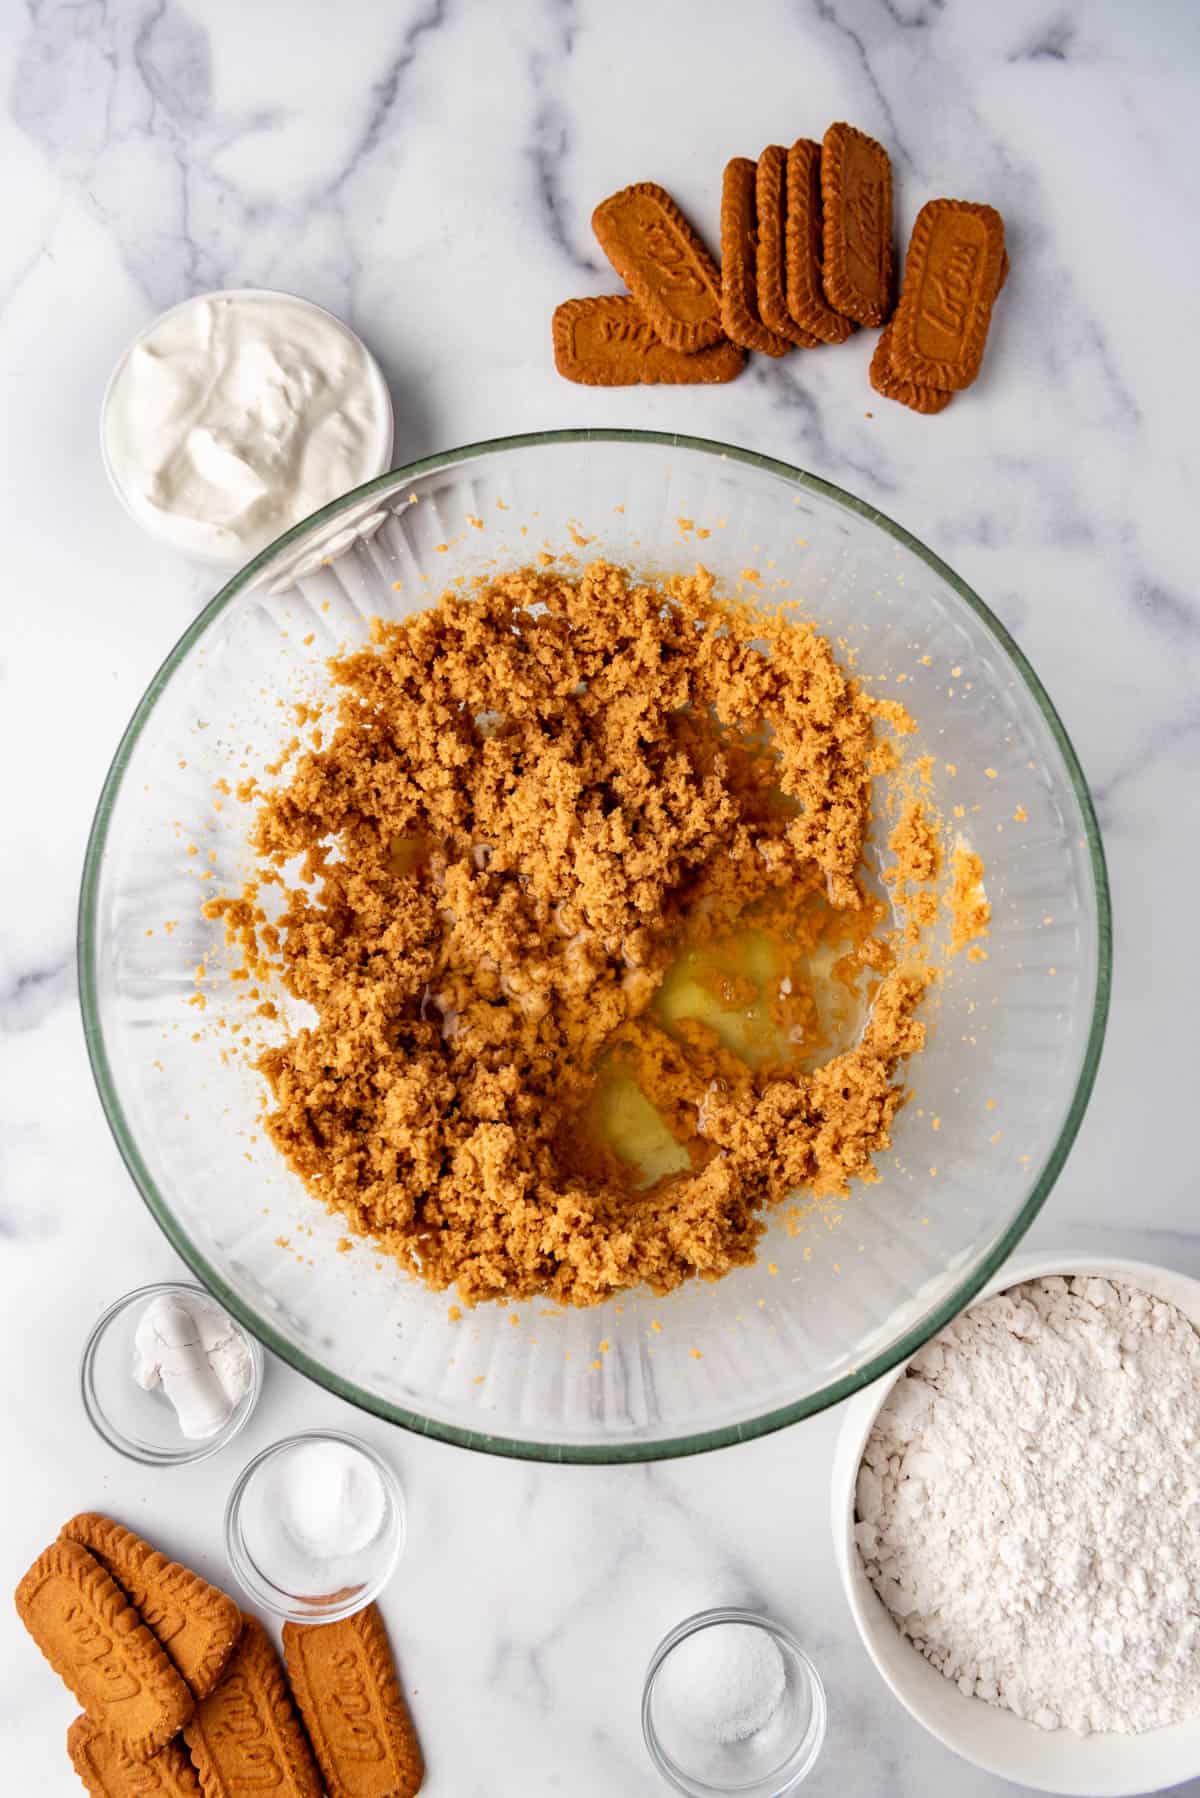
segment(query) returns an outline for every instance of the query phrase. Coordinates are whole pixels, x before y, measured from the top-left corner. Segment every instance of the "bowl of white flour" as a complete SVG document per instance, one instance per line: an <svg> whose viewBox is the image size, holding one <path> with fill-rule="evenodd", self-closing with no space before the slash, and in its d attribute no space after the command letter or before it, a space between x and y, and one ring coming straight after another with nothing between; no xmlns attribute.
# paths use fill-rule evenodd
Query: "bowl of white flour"
<svg viewBox="0 0 1200 1798"><path fill-rule="evenodd" d="M1200 1281L1149 1264L1066 1254L1015 1257L967 1310L905 1365L848 1403L834 1456L832 1502L835 1550L850 1608L866 1648L892 1691L918 1722L959 1755L990 1772L1039 1790L1088 1798L1119 1798L1161 1789L1200 1774Z"/></svg>

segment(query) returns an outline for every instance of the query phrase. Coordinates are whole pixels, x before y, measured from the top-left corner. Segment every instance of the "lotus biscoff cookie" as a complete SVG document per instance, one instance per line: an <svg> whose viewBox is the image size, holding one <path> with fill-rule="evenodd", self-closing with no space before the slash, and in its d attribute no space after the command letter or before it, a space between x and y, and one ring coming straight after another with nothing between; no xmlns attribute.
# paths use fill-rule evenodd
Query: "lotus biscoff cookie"
<svg viewBox="0 0 1200 1798"><path fill-rule="evenodd" d="M196 1697L204 1698L218 1682L230 1658L241 1629L241 1612L231 1598L180 1564L171 1561L139 1537L108 1518L94 1513L82 1513L63 1526L61 1538L74 1541L89 1549L134 1604Z"/></svg>
<svg viewBox="0 0 1200 1798"><path fill-rule="evenodd" d="M134 1760L146 1760L175 1736L193 1711L192 1695L155 1637L99 1562L79 1543L59 1540L46 1549L21 1580L14 1599L23 1622L48 1661L95 1724L118 1739Z"/></svg>
<svg viewBox="0 0 1200 1798"><path fill-rule="evenodd" d="M992 206L950 199L936 199L923 206L915 223L906 259L902 292L893 323L892 366L902 378L945 391L961 391L977 377L985 348L993 306L1006 272L1003 220Z"/></svg>
<svg viewBox="0 0 1200 1798"><path fill-rule="evenodd" d="M567 300L556 309L552 323L555 364L561 375L576 383L600 386L624 386L642 384L713 384L732 381L744 366L744 354L726 339L688 355L663 343L636 301L626 294Z"/></svg>
<svg viewBox="0 0 1200 1798"><path fill-rule="evenodd" d="M832 308L825 297L821 276L822 253L821 146L812 140L799 139L787 151L785 181L785 272L787 312L799 327L821 341L832 344L844 342L854 329L853 322Z"/></svg>
<svg viewBox="0 0 1200 1798"><path fill-rule="evenodd" d="M798 325L788 310L785 285L786 181L786 151L780 146L772 145L763 150L758 160L756 172L756 280L758 311L764 325L799 347L816 348L822 339Z"/></svg>
<svg viewBox="0 0 1200 1798"><path fill-rule="evenodd" d="M943 411L953 397L952 393L910 381L896 372L892 360L894 321L886 326L880 334L869 368L870 384L875 391L921 414L931 415Z"/></svg>
<svg viewBox="0 0 1200 1798"><path fill-rule="evenodd" d="M92 1798L202 1798L200 1782L186 1750L177 1742L169 1743L146 1762L133 1761L117 1740L101 1731L84 1715L75 1719L67 1734L67 1748L73 1767Z"/></svg>
<svg viewBox="0 0 1200 1798"><path fill-rule="evenodd" d="M374 1604L348 1618L316 1627L285 1623L283 1641L288 1673L331 1798L412 1798L422 1784L424 1769L422 1754L397 1674L380 1612Z"/></svg>
<svg viewBox="0 0 1200 1798"><path fill-rule="evenodd" d="M644 182L623 189L597 205L592 220L594 233L612 264L642 308L660 339L670 347L687 354L716 343L722 335L719 274L710 254L671 196L656 183Z"/></svg>
<svg viewBox="0 0 1200 1798"><path fill-rule="evenodd" d="M757 270L756 163L739 156L728 163L724 171L721 213L721 317L726 336L746 350L757 350L778 358L790 349L789 340L763 325L758 309Z"/></svg>
<svg viewBox="0 0 1200 1798"><path fill-rule="evenodd" d="M891 307L894 261L892 172L887 152L872 138L847 123L831 124L824 137L821 158L821 183L823 242L822 279L827 300L836 311L864 325L877 326L886 320Z"/></svg>
<svg viewBox="0 0 1200 1798"><path fill-rule="evenodd" d="M263 1626L254 1617L244 1616L241 1636L225 1675L212 1693L197 1706L183 1734L199 1775L204 1798L241 1798L250 1792L271 1792L275 1798L322 1798L322 1784L307 1738L293 1705L279 1658Z"/></svg>

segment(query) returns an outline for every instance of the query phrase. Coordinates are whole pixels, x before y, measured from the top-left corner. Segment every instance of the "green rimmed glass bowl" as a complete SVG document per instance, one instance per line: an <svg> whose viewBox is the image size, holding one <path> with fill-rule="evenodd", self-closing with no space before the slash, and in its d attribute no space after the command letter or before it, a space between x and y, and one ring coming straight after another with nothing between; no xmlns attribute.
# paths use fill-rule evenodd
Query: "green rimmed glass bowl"
<svg viewBox="0 0 1200 1798"><path fill-rule="evenodd" d="M869 505L806 473L749 452L697 439L626 431L572 431L467 446L382 477L301 524L232 579L176 645L138 707L106 779L86 857L80 912L80 980L86 1035L100 1094L120 1149L151 1211L199 1280L274 1352L342 1397L397 1423L469 1448L554 1461L623 1461L695 1453L766 1433L831 1405L908 1357L976 1293L1029 1227L1053 1185L1083 1117L1100 1055L1110 984L1111 927L1102 848L1087 787L1066 733L1031 667L986 605L935 556ZM993 923L985 960L955 959L928 1012L932 1040L910 1067L911 1095L874 1183L844 1202L774 1219L755 1266L660 1299L640 1290L595 1310L559 1314L538 1303L450 1316L451 1295L431 1295L361 1243L338 1254L343 1227L310 1199L258 1130L259 1081L229 1049L230 1030L256 1003L229 976L199 907L205 891L236 889L249 871L246 810L221 790L264 770L295 730L291 706L324 690L324 657L363 640L373 615L398 616L425 604L452 579L524 564L542 550L614 558L647 573L706 564L731 589L753 568L758 603L796 602L854 656L857 671L904 700L920 725L905 752L932 756L937 803L948 818L956 805L985 857ZM210 956L207 1011L195 1008L194 968Z"/></svg>

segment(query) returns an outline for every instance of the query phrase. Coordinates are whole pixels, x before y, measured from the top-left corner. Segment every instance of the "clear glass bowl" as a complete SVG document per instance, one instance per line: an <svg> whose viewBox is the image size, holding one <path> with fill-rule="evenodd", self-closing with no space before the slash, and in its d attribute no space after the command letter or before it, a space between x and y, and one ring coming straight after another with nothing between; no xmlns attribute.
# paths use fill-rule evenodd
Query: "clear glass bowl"
<svg viewBox="0 0 1200 1798"><path fill-rule="evenodd" d="M790 1631L765 1616L740 1608L715 1608L692 1616L675 1627L655 1650L644 1683L642 1710L643 1736L651 1759L664 1780L689 1798L721 1798L725 1794L740 1794L742 1798L783 1798L803 1784L820 1756L827 1724L827 1704L823 1684L813 1663ZM671 1657L700 1632L730 1624L762 1631L774 1641L782 1663L783 1689L777 1707L763 1725L733 1741L720 1741L708 1728L695 1729L694 1696L681 1715L676 1713L677 1694L664 1693Z"/></svg>
<svg viewBox="0 0 1200 1798"><path fill-rule="evenodd" d="M400 1482L388 1463L367 1444L343 1432L313 1430L283 1439L263 1450L246 1465L232 1489L225 1511L224 1532L227 1555L239 1583L257 1605L284 1619L307 1624L328 1623L356 1613L379 1595L392 1577L406 1541L406 1507ZM315 1445L330 1445L362 1457L379 1481L379 1518L366 1540L350 1543L344 1552L329 1555L306 1548L288 1529L286 1519L288 1487L305 1475L297 1457Z"/></svg>
<svg viewBox="0 0 1200 1798"><path fill-rule="evenodd" d="M187 1298L206 1297L201 1288L190 1283L166 1282L144 1286L129 1292L106 1308L90 1332L81 1357L80 1376L84 1410L99 1436L128 1458L153 1466L180 1466L200 1461L222 1450L241 1432L256 1407L263 1380L264 1358L260 1344L251 1335L245 1338L250 1355L250 1385L219 1430L208 1438L191 1439L182 1435L174 1408L160 1389L146 1390L134 1379L136 1331L144 1312L154 1299L179 1295Z"/></svg>
<svg viewBox="0 0 1200 1798"><path fill-rule="evenodd" d="M386 476L316 514L239 573L196 620L155 676L126 733L105 783L87 853L80 910L81 992L87 1041L102 1100L129 1169L163 1230L203 1283L278 1355L345 1398L398 1423L467 1447L543 1460L647 1460L722 1446L778 1428L835 1403L908 1357L975 1294L1021 1237L1049 1194L1083 1117L1100 1053L1110 985L1111 927L1101 841L1084 779L1062 724L1026 659L979 598L937 557L867 504L791 466L719 444L650 433L582 431L538 435L458 449ZM658 1298L642 1290L590 1311L485 1307L454 1320L450 1295L428 1293L363 1244L337 1254L343 1227L309 1198L260 1133L260 1082L228 1049L232 1037L196 1008L193 970L205 956L227 1020L256 1002L224 976L216 931L200 917L203 892L238 887L249 871L246 810L223 790L264 769L296 730L291 704L323 690L325 656L365 638L371 616L409 613L456 578L524 564L543 549L626 561L643 571L690 569L701 558L731 590L754 567L758 602L799 601L868 676L886 676L920 723L905 752L932 756L937 803L948 817L957 804L986 860L993 923L985 961L957 956L928 1011L932 1041L910 1067L911 1103L900 1113L878 1180L792 1234L779 1213L753 1267ZM280 593L274 574L364 506L387 515L375 534Z"/></svg>

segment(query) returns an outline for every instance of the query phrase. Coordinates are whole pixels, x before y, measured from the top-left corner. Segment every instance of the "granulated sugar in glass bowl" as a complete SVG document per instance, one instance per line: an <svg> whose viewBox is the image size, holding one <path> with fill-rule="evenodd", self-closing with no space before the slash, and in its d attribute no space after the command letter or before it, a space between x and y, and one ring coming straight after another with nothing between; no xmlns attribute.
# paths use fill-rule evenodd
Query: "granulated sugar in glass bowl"
<svg viewBox="0 0 1200 1798"><path fill-rule="evenodd" d="M80 928L81 989L92 1064L117 1141L148 1204L191 1267L232 1313L299 1369L382 1416L466 1446L545 1459L620 1460L693 1452L768 1431L833 1403L908 1355L974 1293L1019 1239L1049 1192L1083 1115L1099 1055L1109 983L1109 921L1102 855L1086 786L1062 727L1030 667L980 600L927 550L864 503L788 466L718 445L636 433L576 432L513 440L448 453L363 487L287 536L229 583L167 658L123 739L102 795L86 864ZM200 904L208 891L237 891L251 871L247 810L231 796L240 781L266 774L297 729L294 706L326 693L325 657L365 642L372 617L403 617L456 580L526 565L541 551L622 562L640 575L690 571L700 559L730 593L748 584L756 605L795 603L882 692L898 692L919 726L905 753L930 755L940 811L961 811L984 854L993 916L985 960L956 957L929 1008L930 1044L909 1066L911 1093L873 1186L774 1219L755 1266L657 1298L641 1289L589 1310L485 1305L457 1316L453 1293L432 1294L356 1239L312 1200L261 1135L261 1081L229 1047L261 1000L232 983ZM385 512L377 534L278 594L271 579L349 511Z"/></svg>

